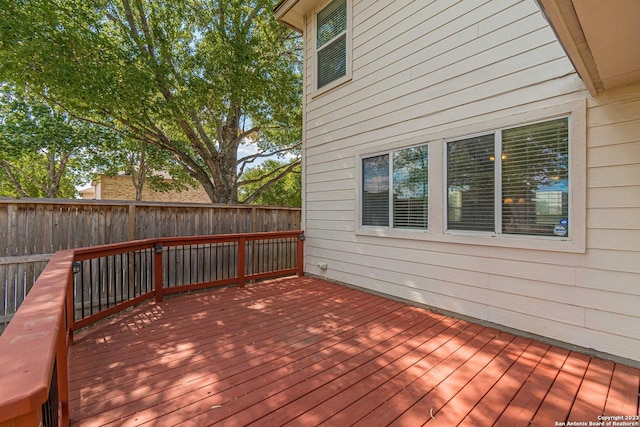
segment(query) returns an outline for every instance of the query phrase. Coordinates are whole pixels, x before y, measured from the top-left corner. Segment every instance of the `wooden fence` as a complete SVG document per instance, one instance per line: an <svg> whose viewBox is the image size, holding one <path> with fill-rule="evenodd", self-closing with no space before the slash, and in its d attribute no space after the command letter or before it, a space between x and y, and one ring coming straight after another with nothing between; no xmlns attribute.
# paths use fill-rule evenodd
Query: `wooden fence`
<svg viewBox="0 0 640 427"><path fill-rule="evenodd" d="M172 203L33 199L0 200L0 334L20 305L55 251L152 238L295 230L300 228L301 213L299 208L240 205L184 204Z"/></svg>
<svg viewBox="0 0 640 427"><path fill-rule="evenodd" d="M168 295L235 283L239 287L252 280L289 275L303 276L303 230L266 233L248 233L190 237L171 237L150 239L56 252L0 339L0 365L4 370L0 376L0 389L11 393L0 393L0 426L69 425L68 347L73 344L73 332L153 297L159 303ZM176 273L178 264L186 264L187 275ZM176 249L171 257L166 250L171 248ZM180 283L165 282L179 277ZM209 255L207 263L201 255ZM219 252L223 257L211 256Z"/></svg>

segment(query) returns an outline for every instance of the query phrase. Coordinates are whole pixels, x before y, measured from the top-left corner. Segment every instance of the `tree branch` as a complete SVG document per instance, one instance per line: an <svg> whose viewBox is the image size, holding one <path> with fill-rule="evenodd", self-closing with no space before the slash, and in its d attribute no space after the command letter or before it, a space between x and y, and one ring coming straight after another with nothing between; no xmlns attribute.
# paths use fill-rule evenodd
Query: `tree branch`
<svg viewBox="0 0 640 427"><path fill-rule="evenodd" d="M262 185L252 194L248 196L245 200L241 201L241 203L251 203L254 201L265 191L273 184L278 181L286 175L298 165L300 164L300 160L297 161L285 166L284 170L276 176L266 182ZM277 171L283 168L278 168L271 173L265 176L268 176ZM250 181L245 182L249 183Z"/></svg>
<svg viewBox="0 0 640 427"><path fill-rule="evenodd" d="M251 163L260 158L270 157L279 154L286 152L291 151L301 146L302 142L300 140L294 144L271 152L264 151L254 154L246 156L238 160L238 164L243 164L242 167L249 163Z"/></svg>
<svg viewBox="0 0 640 427"><path fill-rule="evenodd" d="M5 171L14 185L17 191L25 197L29 197L13 173L13 169L18 172L42 191L46 194L47 190L39 181L35 179L25 172L18 167L12 164L6 160L2 159L2 167Z"/></svg>

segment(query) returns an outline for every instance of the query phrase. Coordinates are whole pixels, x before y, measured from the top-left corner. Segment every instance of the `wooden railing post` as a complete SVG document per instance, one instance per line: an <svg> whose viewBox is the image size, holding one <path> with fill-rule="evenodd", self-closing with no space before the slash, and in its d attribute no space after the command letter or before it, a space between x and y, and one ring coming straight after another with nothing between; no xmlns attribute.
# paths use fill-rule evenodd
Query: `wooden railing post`
<svg viewBox="0 0 640 427"><path fill-rule="evenodd" d="M246 264L246 238L242 235L238 240L238 257L237 264L238 286L239 288L243 288L245 284Z"/></svg>
<svg viewBox="0 0 640 427"><path fill-rule="evenodd" d="M305 235L302 233L298 236L297 243L297 276L301 277L304 276L304 252L303 243L305 239Z"/></svg>
<svg viewBox="0 0 640 427"><path fill-rule="evenodd" d="M154 247L153 272L153 281L155 297L155 302L158 303L163 301L163 247L160 243L156 243Z"/></svg>
<svg viewBox="0 0 640 427"><path fill-rule="evenodd" d="M67 347L65 328L60 328L57 349L56 353L57 365L56 373L57 377L58 393L58 403L60 404L59 421L59 425L64 427L69 426L69 397L68 374L68 345ZM65 313L61 313L61 324L66 326L67 330L69 326L65 319ZM73 279L70 280L73 284Z"/></svg>
<svg viewBox="0 0 640 427"><path fill-rule="evenodd" d="M69 346L73 345L75 325L74 291L75 275L77 274L76 269L77 261L72 262L72 273L67 286L66 301L66 325L67 341Z"/></svg>

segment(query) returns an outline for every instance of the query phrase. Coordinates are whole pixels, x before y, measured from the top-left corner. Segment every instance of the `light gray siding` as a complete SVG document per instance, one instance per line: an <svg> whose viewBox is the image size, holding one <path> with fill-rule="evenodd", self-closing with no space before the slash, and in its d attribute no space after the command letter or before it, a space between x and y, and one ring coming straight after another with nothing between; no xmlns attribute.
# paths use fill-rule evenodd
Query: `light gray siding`
<svg viewBox="0 0 640 427"><path fill-rule="evenodd" d="M392 1L353 0L352 81L317 96L313 92L313 50L306 36L304 188L305 268L307 272L469 316L634 360L640 361L640 200L640 86L630 86L592 100L534 1ZM457 239L436 231L423 238L414 234L384 236L360 232L358 217L359 172L358 152L438 140L492 129L513 117L544 116L544 110L586 102L586 164L573 164L578 175L575 205L586 204L586 226L575 230L587 245L577 249L542 250L531 245L504 247L473 238ZM442 225L444 194L433 194L433 188L445 188L431 180L430 213ZM305 35L313 33L313 19L308 18ZM319 262L328 264L327 271L317 268Z"/></svg>

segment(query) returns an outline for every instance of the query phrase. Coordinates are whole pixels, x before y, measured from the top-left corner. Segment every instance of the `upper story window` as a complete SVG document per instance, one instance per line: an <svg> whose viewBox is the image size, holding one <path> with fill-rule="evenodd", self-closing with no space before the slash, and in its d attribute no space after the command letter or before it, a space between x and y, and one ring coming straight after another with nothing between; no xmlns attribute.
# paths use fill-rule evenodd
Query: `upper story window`
<svg viewBox="0 0 640 427"><path fill-rule="evenodd" d="M569 200L569 124L568 117L554 120L496 131L490 134L447 142L447 230L490 232L506 234L568 236Z"/></svg>
<svg viewBox="0 0 640 427"><path fill-rule="evenodd" d="M362 159L362 216L361 221L363 226L379 226L408 229L427 229L428 225L428 145L422 145L398 150Z"/></svg>
<svg viewBox="0 0 640 427"><path fill-rule="evenodd" d="M320 89L348 75L348 42L347 38L348 28L348 0L333 0L319 12L316 16L316 88Z"/></svg>

